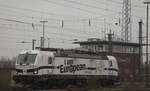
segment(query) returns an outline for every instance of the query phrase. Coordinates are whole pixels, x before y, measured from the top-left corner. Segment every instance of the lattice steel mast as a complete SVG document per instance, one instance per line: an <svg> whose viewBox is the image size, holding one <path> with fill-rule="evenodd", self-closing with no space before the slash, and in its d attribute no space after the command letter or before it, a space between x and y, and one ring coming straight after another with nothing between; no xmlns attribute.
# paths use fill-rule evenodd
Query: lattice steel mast
<svg viewBox="0 0 150 91"><path fill-rule="evenodd" d="M132 40L132 25L131 12L131 0L123 0L122 14L122 39L126 42L128 42Z"/></svg>

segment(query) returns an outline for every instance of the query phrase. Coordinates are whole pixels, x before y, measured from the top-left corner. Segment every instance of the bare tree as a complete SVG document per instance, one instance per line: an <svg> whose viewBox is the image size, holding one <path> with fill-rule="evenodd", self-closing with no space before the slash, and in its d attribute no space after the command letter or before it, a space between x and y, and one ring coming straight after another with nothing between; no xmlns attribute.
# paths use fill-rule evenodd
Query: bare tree
<svg viewBox="0 0 150 91"><path fill-rule="evenodd" d="M15 63L16 57L14 57L11 59L3 57L1 57L0 62L0 69L5 69L3 68L8 69L13 69L15 67Z"/></svg>

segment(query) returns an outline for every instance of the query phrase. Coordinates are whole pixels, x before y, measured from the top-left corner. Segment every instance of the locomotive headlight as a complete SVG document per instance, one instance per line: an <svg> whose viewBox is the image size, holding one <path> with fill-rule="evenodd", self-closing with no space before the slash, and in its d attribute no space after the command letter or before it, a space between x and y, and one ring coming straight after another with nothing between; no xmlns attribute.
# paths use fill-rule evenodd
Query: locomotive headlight
<svg viewBox="0 0 150 91"><path fill-rule="evenodd" d="M37 74L38 74L38 71L36 70L32 73Z"/></svg>
<svg viewBox="0 0 150 91"><path fill-rule="evenodd" d="M18 74L17 70L15 73Z"/></svg>

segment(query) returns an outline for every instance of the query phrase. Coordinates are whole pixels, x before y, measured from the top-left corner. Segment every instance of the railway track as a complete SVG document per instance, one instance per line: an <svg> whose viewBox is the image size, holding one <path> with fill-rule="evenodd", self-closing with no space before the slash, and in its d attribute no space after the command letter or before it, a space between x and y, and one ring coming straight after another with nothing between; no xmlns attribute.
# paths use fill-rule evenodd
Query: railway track
<svg viewBox="0 0 150 91"><path fill-rule="evenodd" d="M84 88L72 87L68 87L65 89L58 89L60 88L54 89L45 89L47 90L43 89L34 90L30 88L21 88L15 87L10 90L12 91L90 91Z"/></svg>
<svg viewBox="0 0 150 91"><path fill-rule="evenodd" d="M66 89L51 89L49 90L12 90L15 91L69 91Z"/></svg>
<svg viewBox="0 0 150 91"><path fill-rule="evenodd" d="M28 88L15 88L10 91L150 91L150 88L140 87L125 87L121 86L123 87L119 86L121 87L111 87L105 88L101 87L99 88L95 88L94 90L82 88L76 87L68 87L65 89L58 89L60 88L54 89L46 89L48 90L42 89L35 90Z"/></svg>
<svg viewBox="0 0 150 91"><path fill-rule="evenodd" d="M79 89L81 88L77 88L75 89L55 89L43 90L11 90L14 91L86 91L88 90Z"/></svg>
<svg viewBox="0 0 150 91"><path fill-rule="evenodd" d="M106 88L105 89L101 88L103 89L90 90L88 90L76 88L77 89L73 88L75 89L56 89L42 90L11 90L14 91L150 91L150 89L118 89L120 88L116 89Z"/></svg>

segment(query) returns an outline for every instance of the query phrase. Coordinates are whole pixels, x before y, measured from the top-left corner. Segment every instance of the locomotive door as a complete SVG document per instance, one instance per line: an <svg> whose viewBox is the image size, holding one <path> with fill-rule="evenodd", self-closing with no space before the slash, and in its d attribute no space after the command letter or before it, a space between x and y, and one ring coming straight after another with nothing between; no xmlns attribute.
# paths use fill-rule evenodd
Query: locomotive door
<svg viewBox="0 0 150 91"><path fill-rule="evenodd" d="M98 69L101 75L103 73L104 63L104 61L99 61L99 62L98 66L99 64Z"/></svg>
<svg viewBox="0 0 150 91"><path fill-rule="evenodd" d="M108 70L109 71L108 75L113 75L113 64L112 60L109 60L108 63L108 67L109 65Z"/></svg>
<svg viewBox="0 0 150 91"><path fill-rule="evenodd" d="M53 65L53 59L55 58L49 57L48 58L48 65L50 69L46 70L49 72L47 73L52 73L53 71L54 66Z"/></svg>

